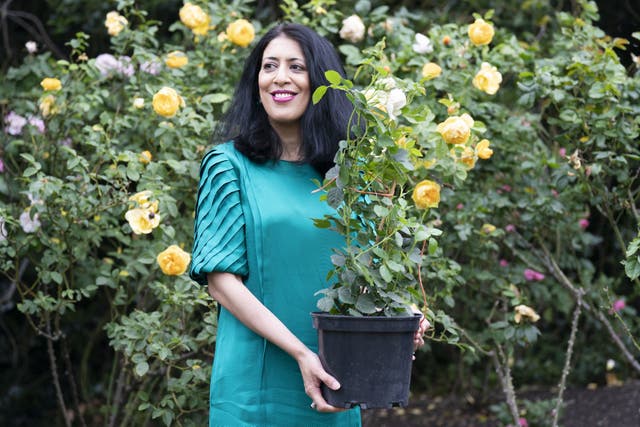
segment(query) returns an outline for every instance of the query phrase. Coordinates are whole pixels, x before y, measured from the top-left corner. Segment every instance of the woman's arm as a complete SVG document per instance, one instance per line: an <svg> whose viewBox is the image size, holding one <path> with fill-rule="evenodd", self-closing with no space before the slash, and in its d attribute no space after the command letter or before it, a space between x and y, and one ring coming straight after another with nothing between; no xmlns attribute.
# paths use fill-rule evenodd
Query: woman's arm
<svg viewBox="0 0 640 427"><path fill-rule="evenodd" d="M343 410L329 405L321 395L320 387L321 381L332 389L337 390L340 386L337 380L327 373L322 366L318 356L302 342L267 308L254 296L244 284L239 276L230 273L214 272L207 275L209 294L247 327L279 347L295 359L299 366L304 383L305 391L315 404L317 410L323 412L337 412Z"/></svg>

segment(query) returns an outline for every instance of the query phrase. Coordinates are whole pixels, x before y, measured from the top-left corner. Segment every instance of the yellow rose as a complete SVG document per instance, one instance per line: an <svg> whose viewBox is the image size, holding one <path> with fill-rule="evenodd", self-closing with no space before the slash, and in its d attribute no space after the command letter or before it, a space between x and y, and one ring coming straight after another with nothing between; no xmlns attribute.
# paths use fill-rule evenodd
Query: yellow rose
<svg viewBox="0 0 640 427"><path fill-rule="evenodd" d="M255 36L254 26L248 21L244 19L239 19L228 25L226 32L229 40L233 43L242 47L248 46L253 40Z"/></svg>
<svg viewBox="0 0 640 427"><path fill-rule="evenodd" d="M422 69L422 75L424 79L430 80L435 78L441 75L442 71L441 67L435 63L431 62L429 62L424 65Z"/></svg>
<svg viewBox="0 0 640 427"><path fill-rule="evenodd" d="M190 254L186 252L176 245L172 245L157 255L157 262L164 274L173 276L185 273L190 262L191 258Z"/></svg>
<svg viewBox="0 0 640 427"><path fill-rule="evenodd" d="M152 230L158 226L160 221L160 215L152 209L135 208L127 211L125 215L125 218L128 222L132 230L136 234L148 234L152 232Z"/></svg>
<svg viewBox="0 0 640 427"><path fill-rule="evenodd" d="M173 69L182 67L188 64L189 60L185 53L180 51L171 51L165 59L165 63L168 67Z"/></svg>
<svg viewBox="0 0 640 427"><path fill-rule="evenodd" d="M486 139L482 139L476 146L476 152L478 157L482 159L488 159L492 156L493 152L493 150L489 148L490 142L490 141Z"/></svg>
<svg viewBox="0 0 640 427"><path fill-rule="evenodd" d="M128 23L126 18L115 11L110 11L107 15L104 23L109 35L113 36L117 36L124 28Z"/></svg>
<svg viewBox="0 0 640 427"><path fill-rule="evenodd" d="M56 78L44 78L41 82L40 84L42 88L46 91L57 91L61 89L62 85L60 80Z"/></svg>
<svg viewBox="0 0 640 427"><path fill-rule="evenodd" d="M473 128L474 120L466 113L461 116L452 116L448 118L443 122L437 125L437 131L440 133L447 143L454 144L462 144L466 143L470 136L472 126Z"/></svg>
<svg viewBox="0 0 640 427"><path fill-rule="evenodd" d="M184 101L180 95L173 89L169 87L163 87L153 96L152 105L155 112L161 116L169 118L175 115L180 107L184 105Z"/></svg>
<svg viewBox="0 0 640 427"><path fill-rule="evenodd" d="M55 107L55 97L52 95L46 95L42 100L39 105L39 109L43 117L47 117L56 113L58 111Z"/></svg>
<svg viewBox="0 0 640 427"><path fill-rule="evenodd" d="M146 164L150 163L152 159L152 155L149 150L144 150L146 151L141 152L138 158L138 159L141 163Z"/></svg>
<svg viewBox="0 0 640 427"><path fill-rule="evenodd" d="M489 223L485 223L481 228L482 233L486 234L490 234L494 231L496 230L496 226L493 226L495 225Z"/></svg>
<svg viewBox="0 0 640 427"><path fill-rule="evenodd" d="M502 81L502 76L496 67L486 62L482 62L481 68L475 76L472 82L474 86L490 95L495 94L498 90Z"/></svg>
<svg viewBox="0 0 640 427"><path fill-rule="evenodd" d="M439 206L438 205L440 200L440 185L433 181L428 180L424 180L417 184L412 194L412 198L418 208L425 209Z"/></svg>
<svg viewBox="0 0 640 427"><path fill-rule="evenodd" d="M533 322L537 322L540 318L540 317L532 308L525 305L519 305L515 307L515 314L514 319L516 323L520 323L520 322L523 317L528 318Z"/></svg>
<svg viewBox="0 0 640 427"><path fill-rule="evenodd" d="M494 29L492 25L486 22L482 19L476 19L475 22L468 27L468 34L470 39L473 44L477 46L490 44L494 35Z"/></svg>
<svg viewBox="0 0 640 427"><path fill-rule="evenodd" d="M200 6L188 2L180 9L179 13L180 19L184 25L191 29L194 34L201 35L205 35L209 29L209 25L211 20L210 16L202 10Z"/></svg>

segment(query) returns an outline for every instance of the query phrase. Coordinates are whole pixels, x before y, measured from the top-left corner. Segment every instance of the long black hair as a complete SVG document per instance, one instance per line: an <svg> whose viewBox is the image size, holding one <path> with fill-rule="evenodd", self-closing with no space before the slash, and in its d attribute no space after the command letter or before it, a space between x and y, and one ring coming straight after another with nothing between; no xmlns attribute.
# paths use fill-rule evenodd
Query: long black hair
<svg viewBox="0 0 640 427"><path fill-rule="evenodd" d="M339 56L330 42L306 26L292 23L282 23L269 30L258 42L246 61L242 75L229 108L219 124L216 137L220 140L233 140L236 149L253 161L259 163L278 160L282 153L282 147L279 137L270 125L266 111L260 102L258 83L258 75L261 67L263 54L267 46L274 38L283 35L297 42L301 47L308 71L311 94L319 86L327 83L323 72L333 69L345 77L345 72ZM310 102L301 119L303 162L310 163L322 176L332 166L339 141L346 138L353 106L342 91L329 90L318 104L314 105Z"/></svg>

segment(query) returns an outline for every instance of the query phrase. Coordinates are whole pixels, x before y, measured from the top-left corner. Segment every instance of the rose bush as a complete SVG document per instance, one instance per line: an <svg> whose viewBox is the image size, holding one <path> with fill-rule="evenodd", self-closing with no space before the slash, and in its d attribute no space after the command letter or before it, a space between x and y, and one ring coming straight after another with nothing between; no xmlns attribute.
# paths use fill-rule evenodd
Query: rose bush
<svg viewBox="0 0 640 427"><path fill-rule="evenodd" d="M460 8L446 13L438 8L410 12L374 1L314 1L301 5L285 0L280 11L284 18L310 25L334 41L346 63L351 82L371 120L381 126L383 138L370 146L384 167L361 171L376 186L361 207L371 213L375 227L385 227L392 217L423 226L419 235L385 241L370 260L378 265L376 281L391 275L424 284L425 312L434 325L425 351L417 354L414 384L436 388L454 383L477 395L487 394L483 387L500 387L508 404L503 423L517 423L525 403L515 397L518 385L555 384L562 379L567 347L573 349L571 380L583 383L601 381L607 360L617 360L621 376L638 376L637 318L640 269L637 204L640 77L637 65L622 66L618 53L627 46L624 40L611 38L597 27L597 10L592 2L578 1L574 13L556 12L547 1L535 1L536 8L505 1L494 12ZM81 34L69 42L71 57L58 61L42 46L26 51L23 63L3 74L0 164L0 263L3 319L12 338L1 342L8 390L25 375L11 354L42 356L36 366L46 366L51 383L23 398L43 402L49 415L57 404L59 424L80 420L110 425L149 426L157 418L167 425L201 425L205 423L212 348L215 344L215 303L183 274L188 264L199 162L211 143L210 135L232 92L246 54L271 21L269 13L255 11L251 2L195 2L176 5L171 22L161 23L124 0L99 19L100 30L111 39L111 50L88 55L88 38ZM395 187L419 214L405 218L384 200L392 184L396 165L417 171L414 180ZM14 415L19 392L8 396L0 418Z"/></svg>

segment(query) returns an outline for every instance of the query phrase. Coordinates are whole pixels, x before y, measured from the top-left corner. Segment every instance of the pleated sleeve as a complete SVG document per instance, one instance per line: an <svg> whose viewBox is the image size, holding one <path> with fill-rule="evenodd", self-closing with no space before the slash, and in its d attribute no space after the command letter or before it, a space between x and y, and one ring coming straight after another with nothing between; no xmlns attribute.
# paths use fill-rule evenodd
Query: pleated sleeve
<svg viewBox="0 0 640 427"><path fill-rule="evenodd" d="M245 226L240 194L240 185L237 171L225 152L216 148L206 154L201 164L199 185L194 224L194 241L190 277L201 285L207 285L207 273L216 271L233 273L243 276L248 276L248 264L246 255Z"/></svg>

